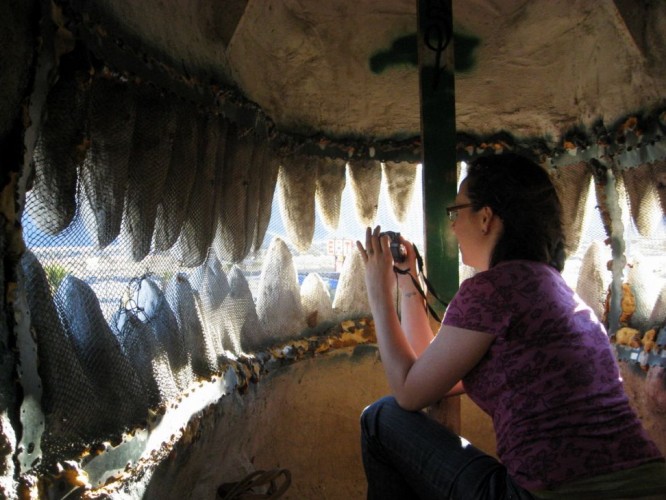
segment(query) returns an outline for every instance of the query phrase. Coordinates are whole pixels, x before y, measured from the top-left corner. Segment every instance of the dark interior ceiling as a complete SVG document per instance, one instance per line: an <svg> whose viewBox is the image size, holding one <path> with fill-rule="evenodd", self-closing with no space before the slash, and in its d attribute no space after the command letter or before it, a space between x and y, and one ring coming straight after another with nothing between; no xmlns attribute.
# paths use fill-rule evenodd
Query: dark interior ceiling
<svg viewBox="0 0 666 500"><path fill-rule="evenodd" d="M183 97L188 93L218 108L232 120L245 120L245 125L268 123L268 130L307 144L310 152L333 143L340 157L346 144L363 143L367 152L373 143L394 144L412 160L418 157L420 126L419 79L416 34L418 0L140 0L52 0L53 17L60 25L55 45L70 51L72 39L78 39L104 66L125 75L173 88ZM544 143L550 149L561 147L566 137L586 135L588 143L598 139L600 129L613 130L631 117L645 117L666 127L666 95L662 89L666 76L666 2L658 0L453 0L456 129L459 135L480 142L503 136L522 144ZM16 89L28 82L31 50L26 13L40 3L11 0L0 7L5 28L0 36L0 46L5 46L1 86L2 132L10 127L5 118L17 115Z"/></svg>
<svg viewBox="0 0 666 500"><path fill-rule="evenodd" d="M323 2L312 0L141 0L102 0L71 2L97 20L106 33L174 68L203 82L218 83L238 89L243 96L260 107L280 131L306 135L322 134L331 138L352 137L398 140L419 135L419 92L416 49L416 0L330 0ZM666 78L666 2L657 1L603 0L453 0L456 69L456 118L458 132L484 136L506 131L514 136L558 141L563 133L575 127L586 128L601 120L608 125L630 114L650 112L664 104L663 82Z"/></svg>

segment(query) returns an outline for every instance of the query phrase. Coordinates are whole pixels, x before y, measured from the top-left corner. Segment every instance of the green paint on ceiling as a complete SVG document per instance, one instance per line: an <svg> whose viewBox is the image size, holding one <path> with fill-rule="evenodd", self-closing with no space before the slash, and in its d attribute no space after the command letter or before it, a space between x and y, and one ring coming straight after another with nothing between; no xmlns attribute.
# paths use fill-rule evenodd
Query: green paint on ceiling
<svg viewBox="0 0 666 500"><path fill-rule="evenodd" d="M395 39L390 49L386 50L380 51L371 56L369 62L371 71L376 74L380 74L388 68L392 66L399 66L403 65L418 66L418 62L417 39L416 34L412 34Z"/></svg>
<svg viewBox="0 0 666 500"><path fill-rule="evenodd" d="M455 71L461 73L472 71L476 65L476 62L474 52L481 42L480 38L463 34L457 33L454 32L454 57Z"/></svg>
<svg viewBox="0 0 666 500"><path fill-rule="evenodd" d="M389 49L380 51L371 56L369 60L370 69L373 73L378 74L382 73L392 66L399 66L408 65L418 67L417 34L411 34L396 39ZM461 73L470 71L475 67L476 63L474 55L474 51L480 43L479 38L454 32L454 49L455 71Z"/></svg>

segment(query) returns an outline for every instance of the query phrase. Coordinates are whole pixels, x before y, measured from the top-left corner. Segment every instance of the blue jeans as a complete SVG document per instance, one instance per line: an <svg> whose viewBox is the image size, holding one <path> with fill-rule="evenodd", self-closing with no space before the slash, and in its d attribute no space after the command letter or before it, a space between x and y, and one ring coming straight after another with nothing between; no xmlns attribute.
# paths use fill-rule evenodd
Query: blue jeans
<svg viewBox="0 0 666 500"><path fill-rule="evenodd" d="M412 412L401 409L393 397L385 397L366 408L361 417L361 433L363 462L368 483L368 500L446 499L495 500L509 499L526 500L534 497L514 483L504 466L494 458L477 449L422 412Z"/></svg>

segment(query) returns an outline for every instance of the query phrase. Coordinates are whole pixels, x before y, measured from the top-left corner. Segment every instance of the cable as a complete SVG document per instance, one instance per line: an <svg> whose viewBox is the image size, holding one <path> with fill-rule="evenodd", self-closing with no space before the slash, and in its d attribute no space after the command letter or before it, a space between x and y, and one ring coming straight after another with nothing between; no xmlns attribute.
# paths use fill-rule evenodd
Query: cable
<svg viewBox="0 0 666 500"><path fill-rule="evenodd" d="M429 302L426 294L418 281L411 273L411 268L400 269L395 266L392 268L396 274L396 282L397 280L397 274L405 275L409 275L416 289L424 300L426 312L429 312L435 318L437 322L441 322L441 319ZM426 288L433 297L446 307L448 303L444 301L439 297L423 272L423 260L415 244L413 247L416 257L417 271L417 276L421 275L425 284ZM396 293L396 309L398 305L398 301L397 292Z"/></svg>

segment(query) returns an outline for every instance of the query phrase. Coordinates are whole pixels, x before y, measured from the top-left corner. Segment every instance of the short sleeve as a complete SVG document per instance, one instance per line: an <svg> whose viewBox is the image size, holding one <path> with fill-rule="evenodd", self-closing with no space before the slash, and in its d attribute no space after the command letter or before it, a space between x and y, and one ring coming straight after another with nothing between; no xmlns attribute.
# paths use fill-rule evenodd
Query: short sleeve
<svg viewBox="0 0 666 500"><path fill-rule="evenodd" d="M511 310L504 295L497 290L496 286L482 275L478 275L464 281L461 285L459 290L447 308L442 324L492 334L497 337L503 337L508 329L511 319Z"/></svg>

